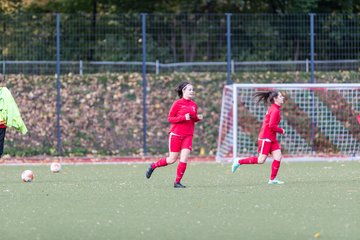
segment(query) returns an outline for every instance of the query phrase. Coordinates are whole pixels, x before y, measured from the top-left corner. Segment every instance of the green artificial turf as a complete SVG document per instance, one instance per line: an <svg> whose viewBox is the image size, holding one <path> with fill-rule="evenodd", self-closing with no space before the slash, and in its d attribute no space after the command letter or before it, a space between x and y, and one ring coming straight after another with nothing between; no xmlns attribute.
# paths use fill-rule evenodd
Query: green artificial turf
<svg viewBox="0 0 360 240"><path fill-rule="evenodd" d="M220 239L224 240L231 239L360 239L360 162L317 162L313 163L282 163L278 178L285 181L284 185L267 185L271 164L241 166L235 174L230 173L231 165L223 164L190 163L182 182L188 189L174 189L173 184L177 165L156 169L149 180L145 178L146 164L125 165L65 165L59 174L50 173L49 166L0 166L0 239L147 239L194 239L201 240ZM21 172L26 169L32 169L36 177L32 183L23 183L20 178Z"/></svg>

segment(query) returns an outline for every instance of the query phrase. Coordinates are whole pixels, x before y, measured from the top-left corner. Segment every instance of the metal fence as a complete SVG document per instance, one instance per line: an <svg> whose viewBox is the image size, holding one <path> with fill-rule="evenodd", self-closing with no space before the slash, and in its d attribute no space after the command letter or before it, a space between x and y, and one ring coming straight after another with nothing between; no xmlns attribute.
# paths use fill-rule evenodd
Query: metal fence
<svg viewBox="0 0 360 240"><path fill-rule="evenodd" d="M285 15L263 14L125 14L118 15L100 14L94 16L90 14L79 15L59 14L59 29L56 29L56 14L18 14L16 15L0 15L0 65L3 73L46 74L53 74L56 63L56 33L59 32L59 49L61 65L61 73L69 73L84 74L110 71L115 72L142 71L142 63L144 53L147 65L146 72L157 73L179 71L221 71L225 72L229 70L233 73L241 71L310 71L311 69L307 64L313 59L315 71L324 71L359 70L359 53L360 20L358 15L332 14L289 14ZM313 43L314 53L310 52ZM146 39L146 46L142 43Z"/></svg>
<svg viewBox="0 0 360 240"><path fill-rule="evenodd" d="M316 82L316 73L350 71L349 78L353 81L359 80L360 54L360 16L351 14L232 14L111 14L32 14L0 15L0 70L3 74L48 75L57 77L57 85L51 94L52 106L57 108L50 116L57 118L56 134L50 138L57 136L58 152L62 149L61 142L66 146L72 143L66 142L66 136L61 140L60 117L61 103L66 104L60 97L60 76L71 73L77 75L135 72L143 74L141 99L135 103L141 104L143 127L143 152L147 153L147 83L146 74L167 74L175 72L189 73L194 72L207 72L226 73L228 84L236 74L246 72L271 72L309 73L299 76L305 82ZM92 89L77 89L76 83L70 81L72 85L71 94L83 94L85 98ZM109 125L120 120L121 116L114 115ZM62 116L71 124L73 116ZM117 139L122 133L112 135L111 139ZM93 121L89 127L98 126ZM114 93L107 97L112 98ZM100 83L94 83L93 87Z"/></svg>

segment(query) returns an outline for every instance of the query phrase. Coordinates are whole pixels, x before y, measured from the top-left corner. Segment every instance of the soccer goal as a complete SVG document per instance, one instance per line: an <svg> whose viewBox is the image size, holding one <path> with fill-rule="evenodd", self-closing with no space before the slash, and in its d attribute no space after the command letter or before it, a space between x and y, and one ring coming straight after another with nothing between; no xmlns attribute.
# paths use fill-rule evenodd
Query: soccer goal
<svg viewBox="0 0 360 240"><path fill-rule="evenodd" d="M285 97L285 102L281 109L281 118L280 127L285 129L286 135L278 135L278 139L282 147L283 159L300 160L360 160L360 125L356 119L360 114L360 84L233 84L224 87L223 92L216 160L220 162L248 156L257 155L257 144L258 136L267 108L262 104L257 104L253 98L254 92L278 89Z"/></svg>

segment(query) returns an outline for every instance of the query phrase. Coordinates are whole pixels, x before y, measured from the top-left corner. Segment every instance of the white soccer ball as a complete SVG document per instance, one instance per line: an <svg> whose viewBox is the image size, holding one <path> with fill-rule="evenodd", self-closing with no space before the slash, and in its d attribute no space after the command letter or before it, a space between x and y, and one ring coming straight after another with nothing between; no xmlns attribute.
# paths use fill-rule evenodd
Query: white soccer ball
<svg viewBox="0 0 360 240"><path fill-rule="evenodd" d="M34 175L32 171L30 170L26 170L22 172L21 177L23 182L32 182L34 178Z"/></svg>
<svg viewBox="0 0 360 240"><path fill-rule="evenodd" d="M61 164L57 162L55 162L51 164L50 168L51 172L56 173L60 172L61 168Z"/></svg>

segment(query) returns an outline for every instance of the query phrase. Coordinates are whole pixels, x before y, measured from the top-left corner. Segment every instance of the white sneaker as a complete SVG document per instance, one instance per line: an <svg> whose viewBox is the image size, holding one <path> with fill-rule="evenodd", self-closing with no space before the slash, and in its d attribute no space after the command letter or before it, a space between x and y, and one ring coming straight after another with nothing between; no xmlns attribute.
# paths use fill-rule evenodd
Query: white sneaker
<svg viewBox="0 0 360 240"><path fill-rule="evenodd" d="M274 180L270 180L269 179L268 184L274 184L272 185L280 184L284 184L284 182L279 180L275 178Z"/></svg>
<svg viewBox="0 0 360 240"><path fill-rule="evenodd" d="M233 173L240 167L240 163L239 165L238 160L234 159L232 166L232 170L231 168L232 172Z"/></svg>

